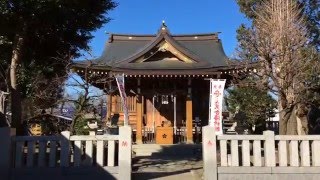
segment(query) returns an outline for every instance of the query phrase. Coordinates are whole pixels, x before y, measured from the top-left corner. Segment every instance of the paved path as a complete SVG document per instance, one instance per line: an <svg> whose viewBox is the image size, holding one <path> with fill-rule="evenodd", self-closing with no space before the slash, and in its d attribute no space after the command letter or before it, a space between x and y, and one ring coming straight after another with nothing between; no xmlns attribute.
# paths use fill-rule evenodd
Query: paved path
<svg viewBox="0 0 320 180"><path fill-rule="evenodd" d="M196 180L201 179L203 165L201 151L199 150L192 154L188 154L179 155L179 153L169 155L164 152L157 154L152 154L151 156L139 157L135 157L133 160L133 179L141 180L146 179L169 180Z"/></svg>

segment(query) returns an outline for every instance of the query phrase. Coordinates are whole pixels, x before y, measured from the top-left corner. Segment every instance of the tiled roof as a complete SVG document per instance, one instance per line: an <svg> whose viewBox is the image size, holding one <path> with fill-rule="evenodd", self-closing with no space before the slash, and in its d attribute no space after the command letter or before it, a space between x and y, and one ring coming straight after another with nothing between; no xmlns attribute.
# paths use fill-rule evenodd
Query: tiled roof
<svg viewBox="0 0 320 180"><path fill-rule="evenodd" d="M157 35L145 35L123 34L111 34L109 40L106 45L103 54L98 58L92 61L94 66L101 68L105 67L106 69L121 70L190 70L214 68L215 69L227 66L227 57L224 52L221 42L218 38L218 33L204 34L174 35L170 34L166 27L162 26ZM162 41L168 42L181 52L181 53L194 60L194 63L186 63L182 61L153 61L138 63L132 63L132 61L142 56L160 43Z"/></svg>

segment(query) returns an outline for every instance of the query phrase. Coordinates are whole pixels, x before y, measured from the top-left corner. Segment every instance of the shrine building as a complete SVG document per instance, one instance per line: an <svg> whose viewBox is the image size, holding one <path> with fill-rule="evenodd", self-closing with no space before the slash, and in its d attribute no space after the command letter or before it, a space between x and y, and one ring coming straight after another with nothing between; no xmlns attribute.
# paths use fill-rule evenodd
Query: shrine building
<svg viewBox="0 0 320 180"><path fill-rule="evenodd" d="M132 127L135 135L134 140L137 143L148 143L156 142L156 131L164 127L168 127L170 132L162 134L162 138L168 138L165 136L173 136L173 140L168 143L193 143L201 126L208 124L209 92L209 78L222 79L227 79L227 85L231 77L230 73L235 72L236 68L227 65L228 58L225 54L220 40L217 33L197 34L171 34L167 26L163 23L157 33L153 35L121 34L110 34L110 36L103 53L99 58L92 60L90 64L79 62L74 65L76 72L82 76L86 73L99 77L98 80L92 83L97 87L109 92L107 96L107 118L115 114L120 114L119 123L123 122L123 109L116 82L113 77L117 75L124 75L125 79L125 88L127 96L127 102L129 113L129 123Z"/></svg>

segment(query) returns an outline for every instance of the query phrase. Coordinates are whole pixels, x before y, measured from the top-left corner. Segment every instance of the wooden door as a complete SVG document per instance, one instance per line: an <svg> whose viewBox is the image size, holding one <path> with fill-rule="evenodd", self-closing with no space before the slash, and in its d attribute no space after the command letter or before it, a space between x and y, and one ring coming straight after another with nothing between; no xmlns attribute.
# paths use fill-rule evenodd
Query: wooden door
<svg viewBox="0 0 320 180"><path fill-rule="evenodd" d="M169 100L168 104L162 104L162 102L160 98L159 97L157 102L157 100L155 100L155 104L152 103L152 98L146 98L146 126L149 127L153 127L153 121L155 126L155 127L160 126L161 126L162 122L169 121L170 121L172 126L173 126L174 116L174 105L171 99Z"/></svg>

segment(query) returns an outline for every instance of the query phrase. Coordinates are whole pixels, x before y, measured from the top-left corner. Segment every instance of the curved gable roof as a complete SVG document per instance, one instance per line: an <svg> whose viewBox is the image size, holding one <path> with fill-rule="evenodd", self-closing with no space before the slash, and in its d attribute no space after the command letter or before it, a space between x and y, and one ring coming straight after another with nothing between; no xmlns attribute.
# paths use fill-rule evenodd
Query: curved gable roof
<svg viewBox="0 0 320 180"><path fill-rule="evenodd" d="M95 60L95 64L101 66L109 66L115 69L156 69L190 69L213 68L226 66L227 59L228 59L223 50L221 42L218 38L217 33L207 34L174 35L171 35L165 26L162 27L157 35L133 35L111 34L108 42L101 57ZM182 53L194 61L196 63L173 62L157 61L153 62L131 63L148 52L162 41L166 41L175 48Z"/></svg>
<svg viewBox="0 0 320 180"><path fill-rule="evenodd" d="M139 51L136 52L136 53L124 60L116 63L117 64L122 64L129 63L135 60L151 50L161 42L163 41L167 41L169 43L175 48L179 50L179 51L193 60L197 62L199 62L199 57L198 57L190 51L185 48L178 43L170 36L166 33L159 33L158 36L147 45Z"/></svg>

